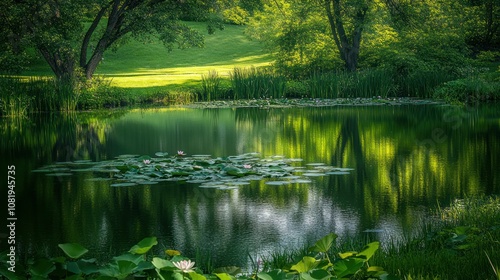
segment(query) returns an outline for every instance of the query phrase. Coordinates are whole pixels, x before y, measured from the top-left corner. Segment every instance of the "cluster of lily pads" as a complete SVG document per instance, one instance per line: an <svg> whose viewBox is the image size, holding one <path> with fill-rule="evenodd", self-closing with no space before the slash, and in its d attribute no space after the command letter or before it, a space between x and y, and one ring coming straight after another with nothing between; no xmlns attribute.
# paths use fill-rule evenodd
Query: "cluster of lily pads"
<svg viewBox="0 0 500 280"><path fill-rule="evenodd" d="M174 156L164 152L157 152L153 157L146 155L121 155L112 160L93 162L89 160L84 160L69 162L61 162L38 169L33 172L44 172L49 176L69 176L76 172L93 172L97 176L86 180L97 181L111 181L111 187L121 187L156 184L163 181L184 181L188 183L198 184L200 188L233 189L243 185L249 185L251 181L258 181L265 180L265 184L272 185L282 185L296 183L311 183L310 177L349 174L354 169L329 166L323 163L310 163L302 166L302 159L287 158L283 156L274 156L263 158L257 153L248 153L240 155L214 158L209 155L186 155L183 151L179 151Z"/></svg>

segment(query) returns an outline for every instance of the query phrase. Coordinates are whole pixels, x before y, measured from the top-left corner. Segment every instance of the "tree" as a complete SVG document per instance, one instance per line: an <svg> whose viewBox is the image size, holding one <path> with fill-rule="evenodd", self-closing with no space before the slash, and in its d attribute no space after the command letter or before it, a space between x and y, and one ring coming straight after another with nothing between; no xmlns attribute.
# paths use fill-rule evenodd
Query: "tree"
<svg viewBox="0 0 500 280"><path fill-rule="evenodd" d="M324 6L330 27L331 33L340 55L345 64L345 68L349 71L355 71L357 67L362 36L363 29L365 22L367 12L369 8L368 4L369 0L356 0L352 1L344 0L324 0ZM350 30L346 32L346 26L350 24Z"/></svg>
<svg viewBox="0 0 500 280"><path fill-rule="evenodd" d="M492 50L500 51L500 1L496 0L463 0L467 31L467 41L475 51Z"/></svg>
<svg viewBox="0 0 500 280"><path fill-rule="evenodd" d="M413 69L416 64L426 71L446 65L448 69L464 66L464 59L468 52L465 42L465 34L463 6L456 1L446 0L441 1L423 0L419 1L407 0L311 0L307 1L291 0L269 0L263 12L258 13L250 22L250 31L254 36L267 42L276 54L278 63L284 60L295 66L281 69L288 72L292 69L305 69L304 73L319 70L331 70L338 67L339 59L345 70L354 71L363 67L388 67L403 73ZM284 65L277 63L278 68Z"/></svg>
<svg viewBox="0 0 500 280"><path fill-rule="evenodd" d="M353 71L357 69L363 30L367 20L367 16L372 0L312 0L308 1L290 0L269 1L263 12L254 17L250 25L254 30L253 34L257 37L266 37L258 34L260 30L265 34L269 34L265 39L275 44L282 58L284 52L292 50L298 54L298 61L313 61L312 65L325 65L321 60L334 55L341 59L346 70ZM323 46L329 53L319 50L317 46ZM271 21L280 21L279 26Z"/></svg>
<svg viewBox="0 0 500 280"><path fill-rule="evenodd" d="M105 52L110 49L118 47L125 40L131 37L147 41L154 37L160 38L169 50L176 44L181 48L196 46L203 46L203 36L180 22L183 16L192 19L206 19L212 8L213 1L183 0L70 0L66 1L52 0L9 0L15 3L7 7L7 13L16 15L15 21L19 24L10 30L10 34L15 34L39 52L59 79L72 78L76 73L81 71L87 79L91 79ZM214 32L213 25L210 25L209 31Z"/></svg>

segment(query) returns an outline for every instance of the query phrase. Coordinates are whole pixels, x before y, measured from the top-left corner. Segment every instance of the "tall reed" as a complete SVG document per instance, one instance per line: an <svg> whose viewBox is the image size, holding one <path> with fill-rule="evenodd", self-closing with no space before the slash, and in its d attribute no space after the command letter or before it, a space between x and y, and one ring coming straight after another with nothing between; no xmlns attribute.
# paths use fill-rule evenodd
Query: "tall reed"
<svg viewBox="0 0 500 280"><path fill-rule="evenodd" d="M202 93L201 100L204 101L210 101L213 99L220 99L222 94L221 91L221 77L219 76L217 71L213 70L209 71L208 75L202 75Z"/></svg>
<svg viewBox="0 0 500 280"><path fill-rule="evenodd" d="M54 83L56 94L57 103L59 104L59 110L68 112L69 111L74 111L76 108L78 103L78 99L81 93L79 86L79 81L74 77L64 77L60 78L54 79Z"/></svg>
<svg viewBox="0 0 500 280"><path fill-rule="evenodd" d="M400 89L400 94L404 96L424 98L431 98L435 89L440 85L448 81L453 80L456 76L452 74L445 71L432 70L425 71L417 70L406 76L402 77L398 77L397 81L396 81Z"/></svg>
<svg viewBox="0 0 500 280"><path fill-rule="evenodd" d="M21 79L15 78L8 78L2 77L0 80L0 116L25 116L30 113L31 97L25 94L24 84Z"/></svg>
<svg viewBox="0 0 500 280"><path fill-rule="evenodd" d="M230 75L230 78L235 99L248 99L271 98L280 98L285 97L285 86L286 82L285 77L268 69L258 68L253 67L244 69L236 67Z"/></svg>
<svg viewBox="0 0 500 280"><path fill-rule="evenodd" d="M341 85L342 81L337 73L331 72L322 73L320 72L313 72L307 82L308 86L309 93L311 98L335 98L339 96L341 91Z"/></svg>
<svg viewBox="0 0 500 280"><path fill-rule="evenodd" d="M394 83L392 77L388 71L377 69L368 69L363 71L353 72L340 71L334 72L313 72L308 80L309 93L311 98L334 98L357 97L368 98L376 96L386 97L394 93Z"/></svg>
<svg viewBox="0 0 500 280"><path fill-rule="evenodd" d="M359 71L355 73L351 74L353 82L352 87L347 89L350 95L354 97L370 98L375 96L386 97L392 95L395 87L392 76L390 72L383 69L366 69L368 70Z"/></svg>

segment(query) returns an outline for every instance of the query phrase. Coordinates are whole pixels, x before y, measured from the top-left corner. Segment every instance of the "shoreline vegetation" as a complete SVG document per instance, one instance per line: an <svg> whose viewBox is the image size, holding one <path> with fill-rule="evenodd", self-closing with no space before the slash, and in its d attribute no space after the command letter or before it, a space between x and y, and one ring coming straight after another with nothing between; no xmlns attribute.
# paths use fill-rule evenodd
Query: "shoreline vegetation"
<svg viewBox="0 0 500 280"><path fill-rule="evenodd" d="M208 256L184 256L173 247L160 252L152 249L159 243L156 237L146 237L135 245L128 251L105 262L100 262L95 259L87 259L83 256L89 251L84 246L74 243L59 244L62 256L48 256L26 257L23 264L17 263L15 274L7 269L8 260L4 260L0 268L0 276L13 280L34 277L38 279L189 279L193 280L210 279L228 280L233 279L259 279L263 280L304 279L441 279L500 279L500 197L492 196L482 196L454 200L449 207L437 208L432 216L421 223L420 231L408 233L405 239L384 244L368 237L348 238L338 239L334 233L330 233L313 244L305 244L300 248L284 248L266 255L249 256L249 267L240 268L235 266L216 268ZM2 254L3 258L8 254Z"/></svg>
<svg viewBox="0 0 500 280"><path fill-rule="evenodd" d="M41 77L20 78L16 77L0 77L0 116L27 116L34 113L45 112L62 112L134 107L152 107L176 105L189 105L205 103L207 107L242 106L263 106L267 105L288 106L372 105L377 104L392 105L414 103L432 103L441 102L453 104L460 104L496 101L500 100L500 81L488 81L480 77L454 79L444 76L432 80L418 79L418 82L406 79L395 84L396 77L386 70L376 69L353 73L313 73L309 78L302 80L289 80L267 68L235 68L229 78L224 78L214 71L202 76L201 82L189 86L169 87L149 92L143 92L112 86L110 79L96 77L91 81L80 81L62 82L53 78Z"/></svg>
<svg viewBox="0 0 500 280"><path fill-rule="evenodd" d="M251 39L245 34L245 26L227 25L224 30L206 37L204 48L177 49L167 52L160 41L150 41L147 46L133 39L116 51L107 53L91 81L77 75L67 80L57 80L42 58L33 58L29 69L17 75L8 74L0 75L0 117L11 116L26 116L41 112L59 112L93 110L112 108L151 107L192 104L196 102L234 103L260 100L264 103L270 100L278 104L282 100L296 100L297 104L305 100L324 100L339 99L333 104L350 103L357 104L359 100L378 100L377 103L396 98L435 100L456 104L496 101L500 99L500 73L498 61L478 58L470 59L454 68L432 67L422 62L402 66L396 63L378 67L362 68L354 72L308 67L297 70L280 68L269 51L259 42ZM203 33L206 27L203 22L186 22L190 27Z"/></svg>

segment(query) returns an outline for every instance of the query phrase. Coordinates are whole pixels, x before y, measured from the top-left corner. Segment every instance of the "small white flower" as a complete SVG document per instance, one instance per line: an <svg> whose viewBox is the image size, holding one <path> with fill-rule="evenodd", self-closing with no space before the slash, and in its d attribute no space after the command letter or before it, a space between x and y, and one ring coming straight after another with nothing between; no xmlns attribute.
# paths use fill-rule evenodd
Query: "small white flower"
<svg viewBox="0 0 500 280"><path fill-rule="evenodd" d="M195 263L190 260L184 260L177 262L173 262L174 266L175 266L183 272L184 272L186 273L194 271L191 269L194 267Z"/></svg>
<svg viewBox="0 0 500 280"><path fill-rule="evenodd" d="M184 156L187 155L183 152L185 151L180 150L178 152L177 150L177 155L180 156Z"/></svg>
<svg viewBox="0 0 500 280"><path fill-rule="evenodd" d="M150 164L151 162L152 161L148 159L144 159L143 162L145 164Z"/></svg>

